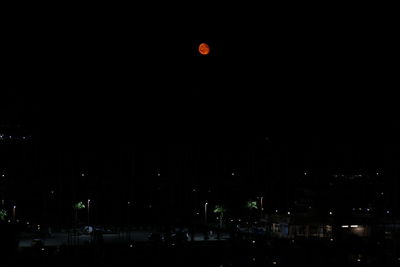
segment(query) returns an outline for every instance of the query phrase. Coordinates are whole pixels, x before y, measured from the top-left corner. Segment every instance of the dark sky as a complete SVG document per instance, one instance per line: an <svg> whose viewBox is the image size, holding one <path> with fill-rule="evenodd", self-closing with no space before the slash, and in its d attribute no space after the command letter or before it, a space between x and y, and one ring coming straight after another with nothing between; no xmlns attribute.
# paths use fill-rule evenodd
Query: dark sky
<svg viewBox="0 0 400 267"><path fill-rule="evenodd" d="M325 10L305 13L281 10L275 13L270 11L264 16L254 15L255 19L233 15L211 19L205 14L189 19L191 13L173 20L155 16L143 19L133 16L91 12L62 13L58 12L35 15L22 13L7 20L3 27L3 80L2 108L7 115L1 117L3 124L22 123L46 137L73 143L77 140L119 140L144 138L190 142L215 141L226 139L246 141L254 136L336 136L346 138L350 135L371 134L367 139L371 140L383 133L398 128L397 107L394 96L394 65L398 58L397 46L398 42L393 33L394 25L391 17L380 13L351 12L329 13ZM205 41L211 46L211 55L204 57L197 54L197 45Z"/></svg>
<svg viewBox="0 0 400 267"><path fill-rule="evenodd" d="M2 102L2 124L21 123L40 133L44 140L54 139L64 143L93 140L111 143L142 138L164 142L219 142L226 139L247 142L249 138L273 135L293 139L300 137L324 136L351 140L360 138L379 143L385 135L399 128L394 90L396 83L394 79L398 42L393 33L394 25L391 17L381 14L354 12L329 13L325 11L304 13L282 11L264 17L256 15L254 19L234 15L212 19L204 14L191 19L182 17L175 20L155 16L142 19L134 16L100 13L62 14L58 12L27 16L23 13L7 20L3 27L2 63L4 70ZM211 46L211 55L204 57L197 54L197 45L205 41Z"/></svg>
<svg viewBox="0 0 400 267"><path fill-rule="evenodd" d="M151 17L144 19L127 15L83 13L72 16L55 12L38 16L21 14L6 20L3 29L3 72L2 119L2 124L22 124L38 134L43 142L52 147L53 142L65 144L92 143L114 144L127 142L196 143L217 143L225 141L247 144L266 136L297 142L303 139L321 138L332 144L337 141L352 144L356 141L379 144L395 134L399 126L395 96L394 63L398 57L396 49L398 42L393 34L394 25L390 16L358 12L324 13L279 12L251 19L234 15L212 19L206 15L173 20ZM203 57L197 53L197 45L206 41L211 47L211 54Z"/></svg>
<svg viewBox="0 0 400 267"><path fill-rule="evenodd" d="M13 109L15 101L24 107L29 122L45 129L58 129L62 132L76 132L76 126L99 132L130 131L146 134L161 130L172 136L182 131L201 136L216 128L231 134L241 128L255 133L283 128L301 132L311 127L313 131L327 127L331 130L343 127L368 127L394 119L395 103L391 101L395 58L399 56L395 50L396 44L389 19L359 16L327 17L278 16L261 21L233 19L221 22L204 20L204 24L185 21L173 23L163 20L148 23L124 17L111 16L100 19L96 16L60 17L55 14L30 20L16 18L5 25L3 54L5 70L6 96L12 101L5 100ZM209 56L203 58L195 51L200 42L208 42L213 50ZM23 120L25 115L17 115Z"/></svg>

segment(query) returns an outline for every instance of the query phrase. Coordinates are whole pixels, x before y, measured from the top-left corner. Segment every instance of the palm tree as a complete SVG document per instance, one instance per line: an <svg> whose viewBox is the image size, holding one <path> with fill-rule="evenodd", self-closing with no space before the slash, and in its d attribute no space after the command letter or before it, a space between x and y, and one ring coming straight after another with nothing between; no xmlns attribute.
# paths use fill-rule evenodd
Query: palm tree
<svg viewBox="0 0 400 267"><path fill-rule="evenodd" d="M252 200L250 200L246 202L246 206L249 210L248 225L248 230L250 233L251 222L250 224L251 219L251 215L252 211L258 209L257 204L257 202Z"/></svg>
<svg viewBox="0 0 400 267"><path fill-rule="evenodd" d="M246 205L248 209L252 210L254 209L258 209L257 204L257 202L252 200L248 200Z"/></svg>
<svg viewBox="0 0 400 267"><path fill-rule="evenodd" d="M224 206L220 205L216 205L214 211L212 212L219 214L219 228L222 228L223 218L224 213L226 212L226 208Z"/></svg>
<svg viewBox="0 0 400 267"><path fill-rule="evenodd" d="M0 212L0 221L5 221L7 216L7 211L3 209L1 209Z"/></svg>
<svg viewBox="0 0 400 267"><path fill-rule="evenodd" d="M73 208L75 212L75 227L77 226L78 218L78 211L86 208L85 204L81 201L78 202L73 205Z"/></svg>

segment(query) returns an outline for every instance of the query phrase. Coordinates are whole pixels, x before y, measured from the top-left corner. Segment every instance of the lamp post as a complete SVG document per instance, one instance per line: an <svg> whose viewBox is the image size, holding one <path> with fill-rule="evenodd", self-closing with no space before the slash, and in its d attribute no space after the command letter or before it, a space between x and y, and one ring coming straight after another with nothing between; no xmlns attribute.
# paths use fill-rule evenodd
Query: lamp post
<svg viewBox="0 0 400 267"><path fill-rule="evenodd" d="M16 205L14 205L13 208L13 220L15 223L16 215Z"/></svg>
<svg viewBox="0 0 400 267"><path fill-rule="evenodd" d="M205 218L204 216L205 220L205 225L207 225L207 208L208 202L206 202L205 205Z"/></svg>
<svg viewBox="0 0 400 267"><path fill-rule="evenodd" d="M263 204L263 196L259 196L261 197L257 197L260 201L260 216L262 219L263 213L263 209L264 211Z"/></svg>
<svg viewBox="0 0 400 267"><path fill-rule="evenodd" d="M87 217L88 225L88 230L89 232L90 222L90 199L88 199L87 201L87 205L88 219Z"/></svg>

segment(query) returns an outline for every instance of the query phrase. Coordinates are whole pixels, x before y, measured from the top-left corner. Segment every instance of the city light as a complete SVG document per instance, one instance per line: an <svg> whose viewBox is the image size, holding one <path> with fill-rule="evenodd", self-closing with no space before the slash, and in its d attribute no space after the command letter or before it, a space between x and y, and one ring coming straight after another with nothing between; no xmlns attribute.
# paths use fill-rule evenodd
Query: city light
<svg viewBox="0 0 400 267"><path fill-rule="evenodd" d="M351 228L356 228L360 226L357 225L350 225Z"/></svg>

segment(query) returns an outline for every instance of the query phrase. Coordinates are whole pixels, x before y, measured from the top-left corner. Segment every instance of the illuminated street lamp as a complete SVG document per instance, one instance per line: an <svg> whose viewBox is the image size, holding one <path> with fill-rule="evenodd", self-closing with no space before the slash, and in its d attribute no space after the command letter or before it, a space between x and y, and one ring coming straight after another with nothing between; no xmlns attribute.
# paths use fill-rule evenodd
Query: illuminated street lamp
<svg viewBox="0 0 400 267"><path fill-rule="evenodd" d="M15 221L16 215L16 205L14 205L13 208L13 221Z"/></svg>
<svg viewBox="0 0 400 267"><path fill-rule="evenodd" d="M204 206L205 206L205 225L207 225L207 208L208 202L206 202Z"/></svg>
<svg viewBox="0 0 400 267"><path fill-rule="evenodd" d="M88 215L88 219L87 217L88 223L88 228L90 225L90 199L88 199L87 201Z"/></svg>

